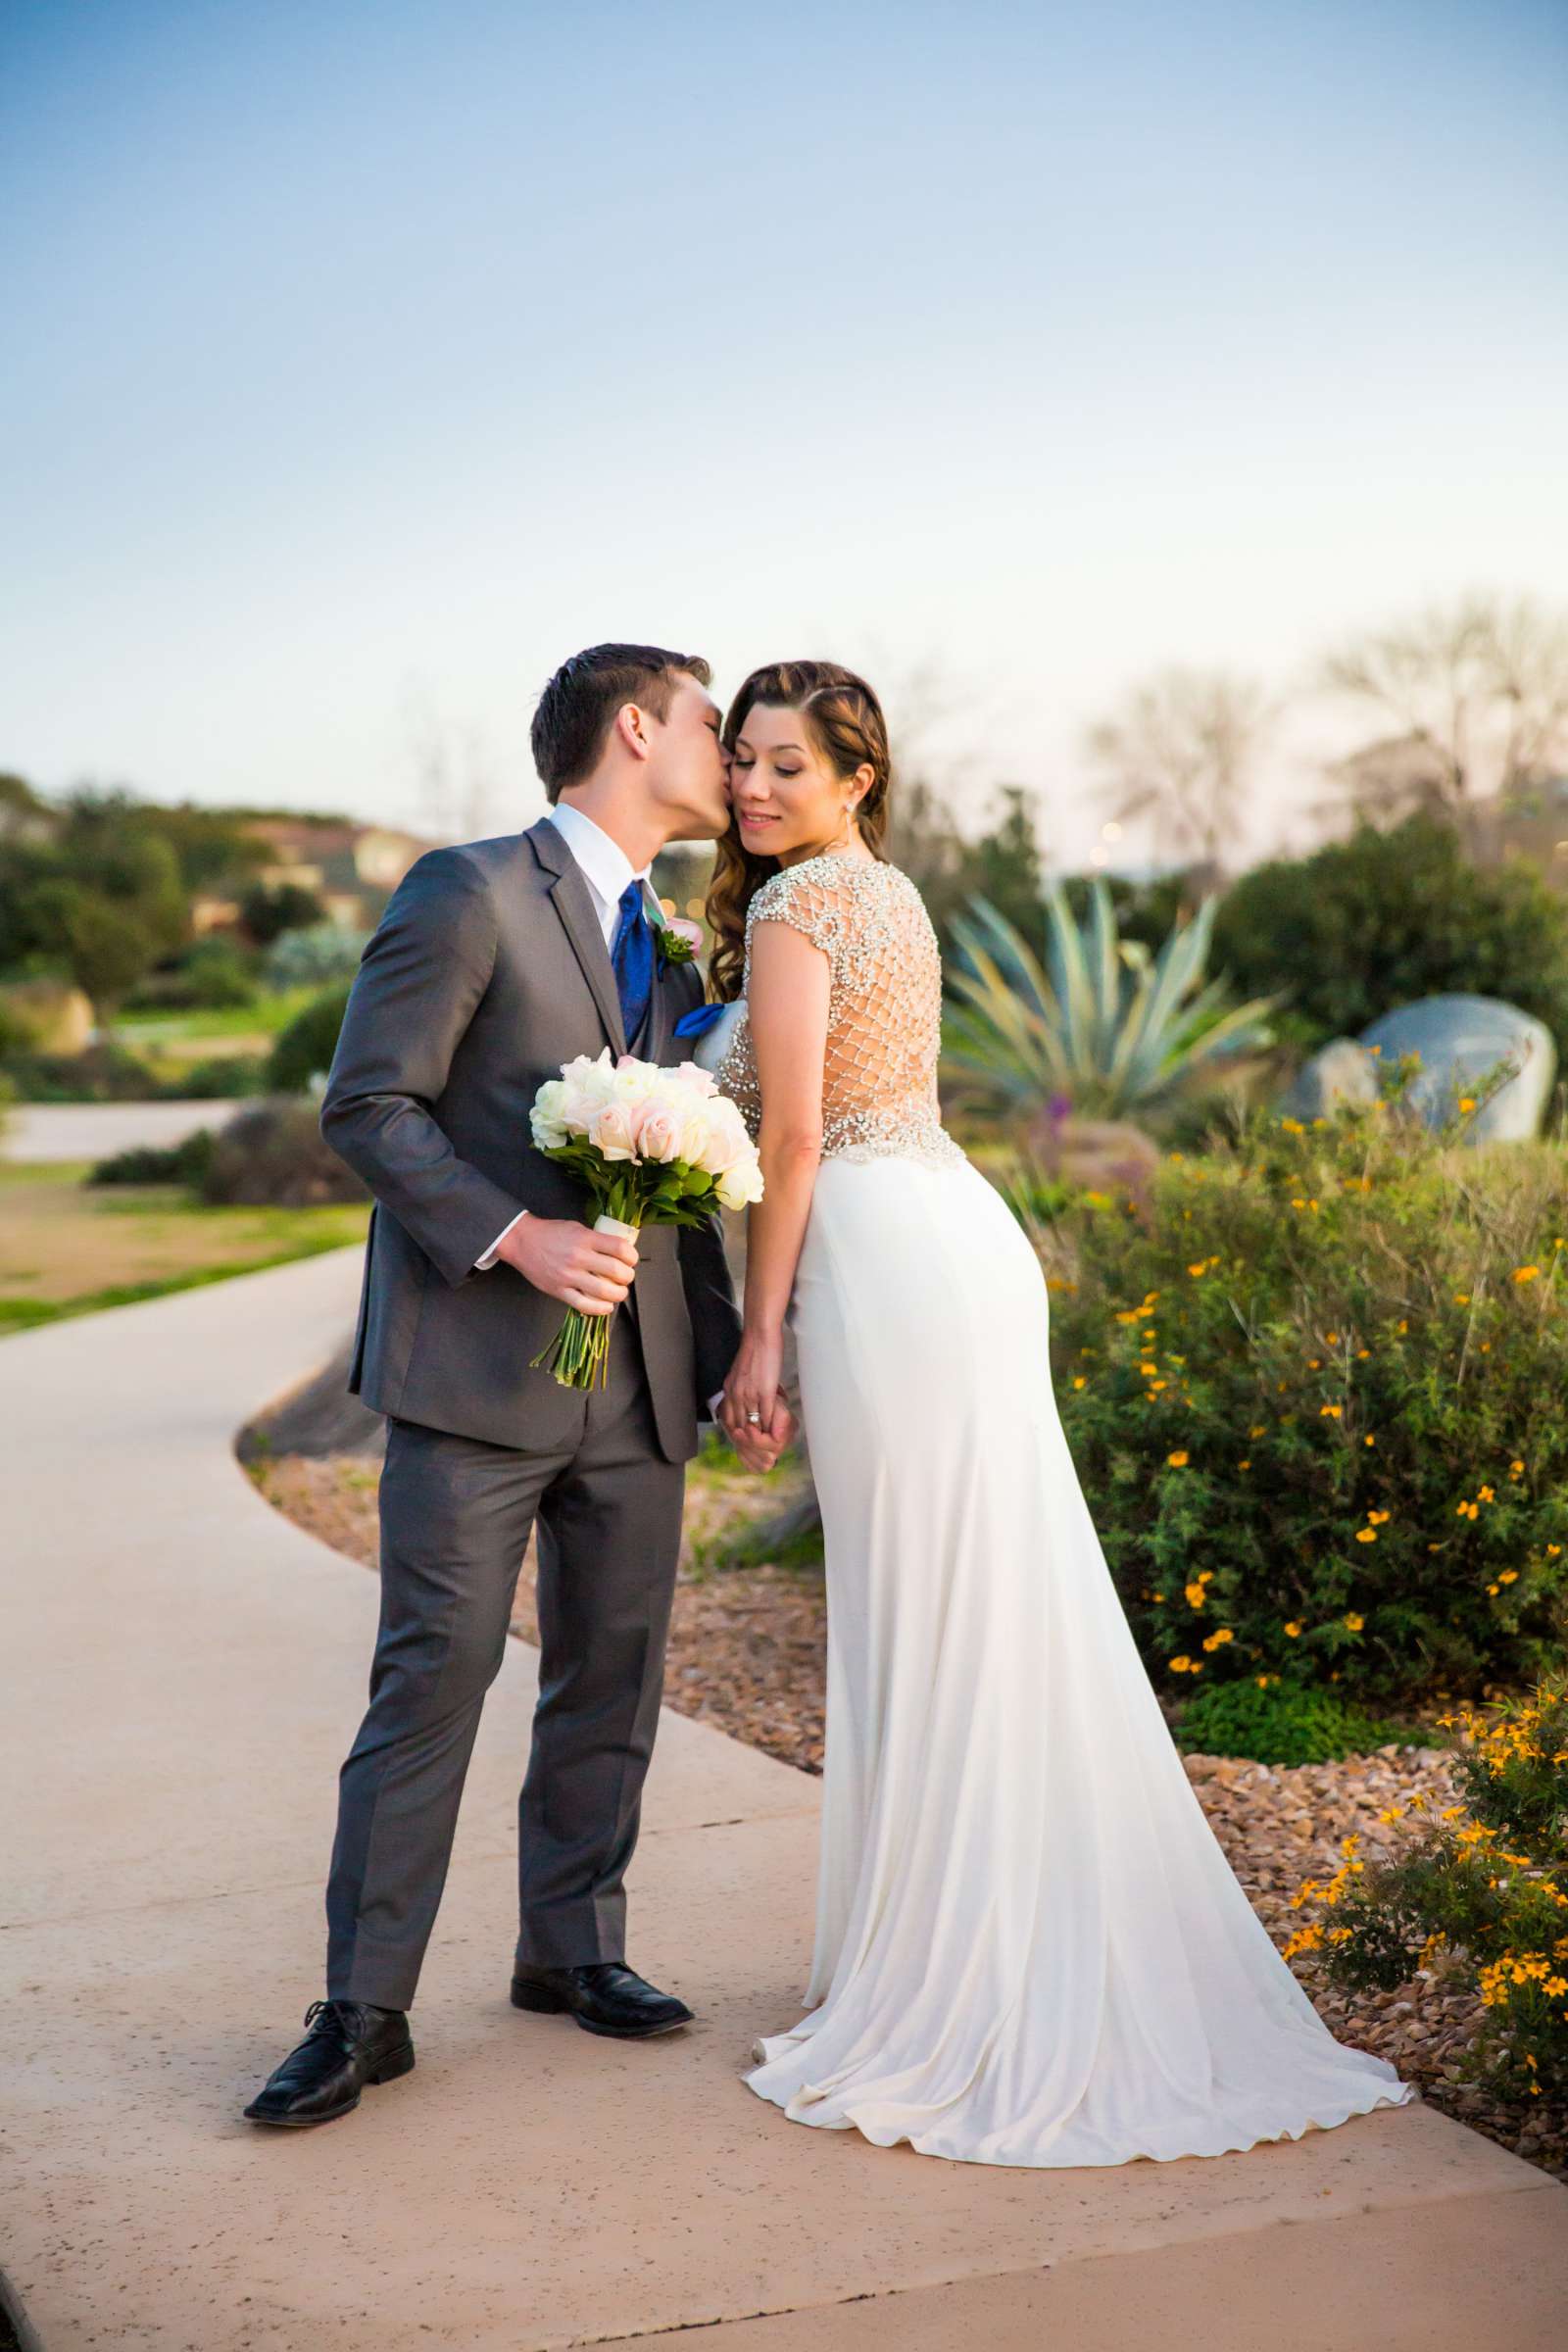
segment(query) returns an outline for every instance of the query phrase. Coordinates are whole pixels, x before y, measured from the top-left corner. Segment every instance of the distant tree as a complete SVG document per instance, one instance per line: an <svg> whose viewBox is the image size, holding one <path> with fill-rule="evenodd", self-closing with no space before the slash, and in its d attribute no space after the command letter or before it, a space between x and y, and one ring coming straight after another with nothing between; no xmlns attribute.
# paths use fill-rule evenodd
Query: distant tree
<svg viewBox="0 0 1568 2352"><path fill-rule="evenodd" d="M1211 959L1242 992L1284 991L1303 1044L1357 1033L1388 1010L1435 993L1477 993L1508 1001L1544 1021L1568 1059L1568 902L1549 888L1537 868L1517 859L1497 868L1473 864L1454 827L1421 813L1386 833L1369 825L1304 858L1269 860L1242 877L1219 905Z"/></svg>
<svg viewBox="0 0 1568 2352"><path fill-rule="evenodd" d="M268 948L286 931L305 929L324 919L323 904L315 892L290 882L272 888L258 882L246 890L240 902L241 920L251 940L260 948Z"/></svg>
<svg viewBox="0 0 1568 2352"><path fill-rule="evenodd" d="M21 838L45 838L53 828L53 812L49 806L22 776L10 772L0 772L0 843Z"/></svg>
<svg viewBox="0 0 1568 2352"><path fill-rule="evenodd" d="M110 1010L152 967L159 956L158 941L134 906L66 878L42 883L32 897L28 915L37 953L60 963L101 1010Z"/></svg>
<svg viewBox="0 0 1568 2352"><path fill-rule="evenodd" d="M910 875L921 892L946 957L951 952L954 925L973 899L984 898L1037 944L1044 937L1044 858L1036 828L1036 802L1026 789L1015 784L999 787L992 804L993 815L985 830L971 837L963 831L946 799L930 784L918 778L896 792L889 849L892 859Z"/></svg>
<svg viewBox="0 0 1568 2352"><path fill-rule="evenodd" d="M1385 826L1420 810L1457 826L1471 847L1479 847L1483 802L1505 804L1525 791L1552 764L1568 759L1568 618L1525 596L1509 601L1474 591L1449 607L1437 607L1381 631L1364 631L1325 657L1318 675L1323 690L1367 711L1383 728L1376 739L1329 770L1331 782L1358 818Z"/></svg>
<svg viewBox="0 0 1568 2352"><path fill-rule="evenodd" d="M1233 852L1250 795L1256 760L1277 714L1262 687L1250 678L1172 668L1131 691L1121 710L1094 724L1087 734L1086 753L1102 777L1102 799L1116 821L1148 824L1160 862L1198 861L1220 873Z"/></svg>
<svg viewBox="0 0 1568 2352"><path fill-rule="evenodd" d="M270 858L272 852L266 840L254 832L247 812L205 808L188 804L170 806L134 802L130 818L138 828L166 842L175 856L187 896L237 884Z"/></svg>

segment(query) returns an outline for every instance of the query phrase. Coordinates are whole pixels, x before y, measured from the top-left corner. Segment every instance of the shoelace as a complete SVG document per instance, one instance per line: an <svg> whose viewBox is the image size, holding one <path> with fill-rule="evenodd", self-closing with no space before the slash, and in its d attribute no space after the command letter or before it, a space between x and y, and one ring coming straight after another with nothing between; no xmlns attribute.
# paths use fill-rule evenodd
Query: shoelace
<svg viewBox="0 0 1568 2352"><path fill-rule="evenodd" d="M306 2012L304 2022L308 2034L318 2031L318 2020L328 2019L334 2024L338 2022L338 2012L345 2004L329 1998L314 2001Z"/></svg>

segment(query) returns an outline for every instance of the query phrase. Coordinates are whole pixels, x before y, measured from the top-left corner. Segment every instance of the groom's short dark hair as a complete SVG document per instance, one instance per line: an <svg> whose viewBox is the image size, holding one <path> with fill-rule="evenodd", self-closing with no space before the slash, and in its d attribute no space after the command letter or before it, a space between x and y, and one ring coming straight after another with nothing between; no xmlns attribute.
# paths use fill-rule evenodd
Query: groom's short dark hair
<svg viewBox="0 0 1568 2352"><path fill-rule="evenodd" d="M645 645L611 643L587 649L563 663L543 689L531 725L531 746L536 768L553 805L564 788L584 780L596 766L618 710L630 702L646 709L661 720L667 717L677 676L686 673L706 688L711 681L710 665L702 658Z"/></svg>

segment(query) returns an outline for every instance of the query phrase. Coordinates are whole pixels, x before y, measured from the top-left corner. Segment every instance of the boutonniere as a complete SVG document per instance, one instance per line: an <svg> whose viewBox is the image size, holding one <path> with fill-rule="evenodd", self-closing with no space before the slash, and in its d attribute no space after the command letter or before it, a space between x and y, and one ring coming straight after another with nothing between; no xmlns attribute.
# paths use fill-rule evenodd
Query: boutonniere
<svg viewBox="0 0 1568 2352"><path fill-rule="evenodd" d="M676 966L692 964L703 940L703 931L697 923L676 917L665 917L661 913L655 923L661 971Z"/></svg>

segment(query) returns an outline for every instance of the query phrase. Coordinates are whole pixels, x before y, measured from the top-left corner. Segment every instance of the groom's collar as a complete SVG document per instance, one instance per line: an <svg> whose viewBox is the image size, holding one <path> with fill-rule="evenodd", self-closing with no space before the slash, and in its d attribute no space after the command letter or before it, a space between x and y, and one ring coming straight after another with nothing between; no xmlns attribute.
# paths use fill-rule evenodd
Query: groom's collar
<svg viewBox="0 0 1568 2352"><path fill-rule="evenodd" d="M645 866L639 874L618 845L586 813L570 804L557 803L546 820L556 828L589 882L607 906L614 906L629 883L636 879L646 883L650 869Z"/></svg>

